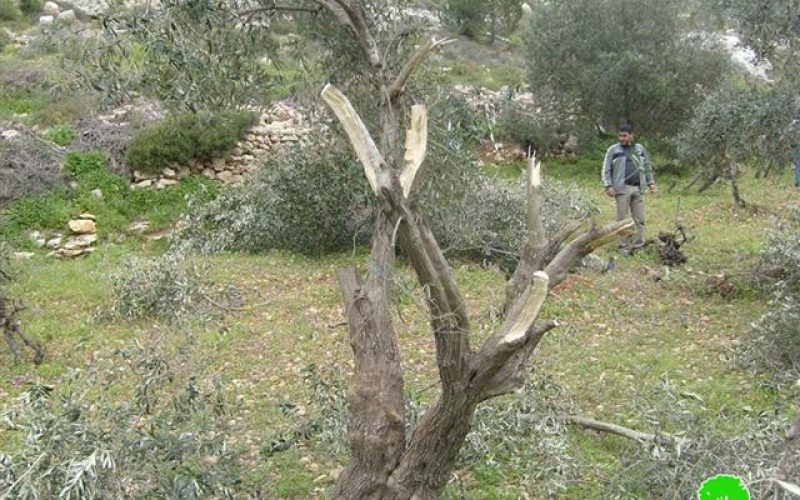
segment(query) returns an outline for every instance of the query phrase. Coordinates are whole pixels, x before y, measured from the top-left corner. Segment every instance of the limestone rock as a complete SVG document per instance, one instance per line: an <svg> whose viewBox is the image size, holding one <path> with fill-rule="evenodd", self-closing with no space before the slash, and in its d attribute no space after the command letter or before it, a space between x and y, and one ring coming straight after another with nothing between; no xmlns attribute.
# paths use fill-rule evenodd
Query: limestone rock
<svg viewBox="0 0 800 500"><path fill-rule="evenodd" d="M46 16L40 16L38 21L40 26L43 27L48 27L53 25L55 21L55 20L54 16L44 15Z"/></svg>
<svg viewBox="0 0 800 500"><path fill-rule="evenodd" d="M155 177L151 175L143 173L139 171L134 171L133 174L133 179L136 183L147 180L151 180Z"/></svg>
<svg viewBox="0 0 800 500"><path fill-rule="evenodd" d="M47 1L44 5L43 10L43 15L55 17L60 14L60 9L59 5L55 2L51 1Z"/></svg>
<svg viewBox="0 0 800 500"><path fill-rule="evenodd" d="M215 173L212 169L208 168L207 168L202 171L202 175L212 179L215 177Z"/></svg>
<svg viewBox="0 0 800 500"><path fill-rule="evenodd" d="M90 193L91 195L97 199L101 199L101 201L104 197L103 193L99 188L97 189L93 189Z"/></svg>
<svg viewBox="0 0 800 500"><path fill-rule="evenodd" d="M7 130L3 130L0 134L0 138L7 140L13 139L20 136L22 134L18 131L13 129L9 129Z"/></svg>
<svg viewBox="0 0 800 500"><path fill-rule="evenodd" d="M162 172L163 176L169 179L172 179L176 178L177 174L175 170L171 168L164 168Z"/></svg>
<svg viewBox="0 0 800 500"><path fill-rule="evenodd" d="M218 173L217 175L217 179L227 184L227 183L231 183L234 179L234 174L228 170L224 170L224 171Z"/></svg>
<svg viewBox="0 0 800 500"><path fill-rule="evenodd" d="M31 258L35 256L35 252L14 252L13 254L13 258L17 260L26 260Z"/></svg>
<svg viewBox="0 0 800 500"><path fill-rule="evenodd" d="M62 248L68 250L84 249L89 247L96 243L98 238L96 234L85 234L75 237L69 238Z"/></svg>
<svg viewBox="0 0 800 500"><path fill-rule="evenodd" d="M155 188L158 189L163 189L166 187L173 185L178 184L178 180L172 179L163 178L158 180L155 184Z"/></svg>
<svg viewBox="0 0 800 500"><path fill-rule="evenodd" d="M149 179L138 182L133 186L136 188L143 188L150 187L153 183L153 181Z"/></svg>
<svg viewBox="0 0 800 500"><path fill-rule="evenodd" d="M62 236L58 236L51 239L46 242L46 247L53 249L58 248L62 245L63 240Z"/></svg>
<svg viewBox="0 0 800 500"><path fill-rule="evenodd" d="M79 219L82 219L96 221L96 216L90 213L83 213L78 216Z"/></svg>
<svg viewBox="0 0 800 500"><path fill-rule="evenodd" d="M211 167L214 171L219 172L223 171L226 167L226 163L224 159L220 158L215 158L212 162Z"/></svg>
<svg viewBox="0 0 800 500"><path fill-rule="evenodd" d="M81 248L77 249L70 249L62 248L56 252L56 256L63 257L72 258L80 256L88 252L91 249L85 249Z"/></svg>
<svg viewBox="0 0 800 500"><path fill-rule="evenodd" d="M134 222L129 228L129 230L137 232L143 232L149 229L150 226L148 221L137 221L139 222Z"/></svg>
<svg viewBox="0 0 800 500"><path fill-rule="evenodd" d="M67 25L73 24L76 20L76 15L74 10L66 10L58 14L57 18L60 23Z"/></svg>
<svg viewBox="0 0 800 500"><path fill-rule="evenodd" d="M69 221L68 226L71 231L76 234L88 234L96 232L96 224L93 220L83 219L74 219Z"/></svg>

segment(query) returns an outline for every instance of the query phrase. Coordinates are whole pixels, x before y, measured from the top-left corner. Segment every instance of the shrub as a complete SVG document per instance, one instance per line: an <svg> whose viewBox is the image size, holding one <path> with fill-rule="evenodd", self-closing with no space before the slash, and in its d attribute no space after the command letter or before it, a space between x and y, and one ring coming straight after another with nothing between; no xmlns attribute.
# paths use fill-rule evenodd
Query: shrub
<svg viewBox="0 0 800 500"><path fill-rule="evenodd" d="M131 258L112 278L114 301L112 314L129 319L136 319L150 317L174 321L194 316L206 317L216 312L215 308L236 305L239 299L237 290L231 286L218 290L208 276L208 264L202 261L185 259L172 251L158 258L152 259Z"/></svg>
<svg viewBox="0 0 800 500"><path fill-rule="evenodd" d="M81 370L72 370L55 385L32 384L2 415L4 435L25 434L19 447L12 454L0 454L0 489L10 498L116 498L131 497L158 498L233 498L238 493L246 497L258 497L257 488L243 481L242 447L234 444L236 440L229 423L233 415L238 415L235 404L229 404L223 383L201 372L203 364L196 359L197 355L174 354L158 349L136 345L122 349L113 356L114 366L94 364ZM109 385L125 395L114 400L107 398ZM191 366L188 375L180 366Z"/></svg>
<svg viewBox="0 0 800 500"><path fill-rule="evenodd" d="M256 122L258 116L254 113L232 112L213 113L207 112L181 114L168 118L157 124L147 127L136 134L131 143L126 155L127 162L131 168L137 169L145 172L156 173L174 163L185 163L191 160L203 161L225 156L241 138L246 130Z"/></svg>
<svg viewBox="0 0 800 500"><path fill-rule="evenodd" d="M441 16L446 24L452 29L460 34L476 39L481 38L488 31L489 41L493 41L498 34L509 34L515 30L522 14L521 2L517 0L444 0L441 5L440 10Z"/></svg>
<svg viewBox="0 0 800 500"><path fill-rule="evenodd" d="M483 35L485 24L486 11L484 0L446 0L442 7L442 16L449 26L460 34L464 35L471 38L477 38Z"/></svg>
<svg viewBox="0 0 800 500"><path fill-rule="evenodd" d="M783 216L777 220L768 233L768 241L761 253L759 266L756 271L761 277L762 284L773 297L770 308L754 325L756 341L750 349L778 378L796 380L800 366L800 206L795 205L787 208Z"/></svg>
<svg viewBox="0 0 800 500"><path fill-rule="evenodd" d="M335 146L310 149L298 146L282 154L269 158L252 181L242 188L229 191L207 206L200 206L189 218L186 231L180 236L179 246L204 253L227 251L261 252L272 249L283 249L310 255L317 255L353 246L354 236L365 231L364 224L370 213L370 191L362 170L345 150L343 143Z"/></svg>
<svg viewBox="0 0 800 500"><path fill-rule="evenodd" d="M0 140L0 206L4 205L13 200L26 196L34 196L57 188L63 185L63 175L60 168L64 157L62 152L41 141L26 135L12 140Z"/></svg>
<svg viewBox="0 0 800 500"><path fill-rule="evenodd" d="M557 125L541 118L541 114L529 113L512 106L507 106L498 116L494 133L496 139L501 142L521 145L525 147L530 147L544 155L560 143L560 138L557 132Z"/></svg>
<svg viewBox="0 0 800 500"><path fill-rule="evenodd" d="M15 2L15 0L0 0L0 21L13 21L17 20L20 16L20 11Z"/></svg>
<svg viewBox="0 0 800 500"><path fill-rule="evenodd" d="M61 146L67 146L77 137L77 133L73 127L68 125L59 125L49 129L46 133L46 137L51 141Z"/></svg>
<svg viewBox="0 0 800 500"><path fill-rule="evenodd" d="M37 14L41 12L44 6L44 0L20 0L19 3L20 10L27 15L32 15Z"/></svg>

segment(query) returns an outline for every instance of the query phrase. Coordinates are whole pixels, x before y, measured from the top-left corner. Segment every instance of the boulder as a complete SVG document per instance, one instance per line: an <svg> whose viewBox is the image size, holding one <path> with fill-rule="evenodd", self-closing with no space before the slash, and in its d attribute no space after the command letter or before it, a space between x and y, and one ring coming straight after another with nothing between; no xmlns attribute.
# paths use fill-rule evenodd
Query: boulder
<svg viewBox="0 0 800 500"><path fill-rule="evenodd" d="M60 9L59 5L55 2L51 1L47 1L44 5L43 10L43 14L46 16L57 17L60 13Z"/></svg>
<svg viewBox="0 0 800 500"><path fill-rule="evenodd" d="M207 168L202 171L202 175L212 179L215 177L215 173L214 170Z"/></svg>
<svg viewBox="0 0 800 500"><path fill-rule="evenodd" d="M76 13L72 10L66 10L62 12L57 16L58 22L67 25L72 25L76 20Z"/></svg>
<svg viewBox="0 0 800 500"><path fill-rule="evenodd" d="M226 163L225 159L219 158L215 158L212 162L212 169L217 172L220 172L226 169Z"/></svg>
<svg viewBox="0 0 800 500"><path fill-rule="evenodd" d="M177 177L177 172L173 169L168 167L163 169L162 174L165 177L169 179L173 179Z"/></svg>
<svg viewBox="0 0 800 500"><path fill-rule="evenodd" d="M98 188L99 189L93 189L90 193L91 195L97 199L101 199L102 200L104 196L102 191Z"/></svg>
<svg viewBox="0 0 800 500"><path fill-rule="evenodd" d="M78 234L90 234L96 232L96 224L93 220L83 219L74 219L69 221L68 226L71 232Z"/></svg>
<svg viewBox="0 0 800 500"><path fill-rule="evenodd" d="M38 21L40 27L49 27L53 25L55 21L55 17L53 16L46 15L44 16L40 16Z"/></svg>
<svg viewBox="0 0 800 500"><path fill-rule="evenodd" d="M219 180L227 184L232 182L234 177L233 173L227 170L218 173L216 177Z"/></svg>

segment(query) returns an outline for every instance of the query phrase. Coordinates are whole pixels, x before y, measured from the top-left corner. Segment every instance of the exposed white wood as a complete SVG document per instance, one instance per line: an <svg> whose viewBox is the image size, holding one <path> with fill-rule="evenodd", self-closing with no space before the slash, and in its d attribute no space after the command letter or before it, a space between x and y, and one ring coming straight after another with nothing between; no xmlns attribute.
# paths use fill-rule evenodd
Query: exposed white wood
<svg viewBox="0 0 800 500"><path fill-rule="evenodd" d="M520 300L524 300L525 302L522 308L512 312L513 316L508 319L513 323L508 328L506 333L502 339L501 344L516 344L523 340L529 329L538 316L542 305L547 297L549 281L549 276L545 273L541 271L537 271L533 276L532 282Z"/></svg>
<svg viewBox="0 0 800 500"><path fill-rule="evenodd" d="M327 83L322 92L321 96L334 112L344 128L357 155L365 170L366 176L373 191L378 194L383 183L387 183L388 177L378 175L383 169L384 159L365 125L347 97L332 85Z"/></svg>
<svg viewBox="0 0 800 500"><path fill-rule="evenodd" d="M414 105L411 109L411 125L406 134L405 142L404 165L403 170L400 176L400 182L406 197L410 195L420 167L424 160L426 154L428 130L427 127L427 111L425 105Z"/></svg>

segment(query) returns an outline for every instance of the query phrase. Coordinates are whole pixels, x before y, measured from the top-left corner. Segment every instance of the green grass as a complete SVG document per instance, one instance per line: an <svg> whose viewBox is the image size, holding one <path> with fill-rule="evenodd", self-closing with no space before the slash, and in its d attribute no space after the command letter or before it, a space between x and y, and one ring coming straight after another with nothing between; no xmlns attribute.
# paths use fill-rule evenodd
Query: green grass
<svg viewBox="0 0 800 500"><path fill-rule="evenodd" d="M709 292L706 279L715 273L740 271L761 247L770 217L798 196L787 177L767 182L745 177L742 192L759 210L735 209L723 184L702 195L675 190L647 198L648 234L673 228L680 198L678 217L694 239L685 247L690 263L674 271L668 281L655 282L647 277L647 268L660 269L652 251L620 259L614 273L574 275L557 288L543 310L543 317L558 319L562 326L544 339L535 356L536 367L566 386L582 414L646 430L635 403L668 376L677 389L703 398L701 411L711 419L725 411L730 418L717 420L720 431L733 434L739 431L751 412L770 411L782 397L733 362L734 350L748 339L750 323L763 312L768 298L754 292L743 279L741 293L727 299ZM310 362L324 369L327 376L347 377L353 367L346 328L331 327L344 319L335 273L339 267L366 263L364 251L315 259L279 252L259 256L225 255L211 257L211 278L238 286L247 304L241 311L228 311L219 319L167 328L153 320L107 322L92 319L111 305L111 288L106 276L123 267L132 247L103 242L97 253L83 260L57 261L40 256L16 264L9 293L29 306L20 316L27 334L46 343L48 358L43 366L13 365L6 353L0 351L0 395L9 400L23 389L22 381L57 382L58 375L102 357L135 340L143 341L156 332L170 331L175 344L188 333L197 338L208 374L219 374L232 383L242 415L233 425L243 437L248 475L276 497L297 498L320 496L331 485L342 459L328 456L311 442L264 460L259 453L270 437L295 425L294 419L277 410L282 400L306 405L311 390L303 380L303 370ZM41 215L30 207L22 211L32 220L59 222L74 210L94 210L108 237L122 228L133 213L169 220L185 193L201 190L203 183L159 191L129 191L87 161L73 159L67 168L86 184L74 195L55 193L38 205ZM434 347L423 302L415 294L400 301L398 323L407 387L416 392L437 379ZM593 472L569 488L562 498L594 498L602 496L604 480L623 470L618 456L634 443L619 438L572 429L569 434L570 454L591 466ZM498 322L487 311L503 301L503 274L497 270L468 263L454 263L475 330L475 346ZM519 498L525 491L524 474L503 457L496 457L497 464L480 464L465 472L463 493L469 498ZM548 173L562 181L578 183L599 206L598 222L610 221L613 202L602 194L596 157L572 162L547 162ZM82 192L95 182L104 185L111 195L117 185L121 193L101 202L83 198ZM0 449L20 445L18 431L1 430ZM614 249L602 249L603 259L614 254ZM448 490L450 497L459 497L459 491Z"/></svg>
<svg viewBox="0 0 800 500"><path fill-rule="evenodd" d="M28 249L33 243L25 236L30 230L49 231L64 231L69 220L83 213L89 212L96 216L99 236L104 239L114 234L126 233L133 220L148 220L154 230L170 225L185 211L189 199L209 200L216 196L219 188L215 182L200 176L186 178L176 185L167 187L162 190L148 189L133 190L127 180L110 172L105 158L99 153L80 154L69 153L65 162L65 170L78 185L74 190L65 188L36 197L22 198L11 203L5 215L4 237ZM99 199L91 192L99 188L103 196Z"/></svg>

